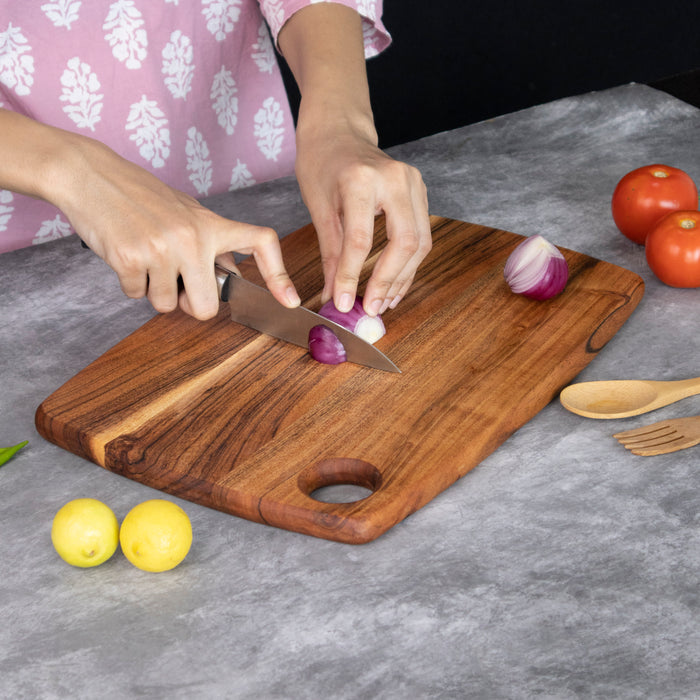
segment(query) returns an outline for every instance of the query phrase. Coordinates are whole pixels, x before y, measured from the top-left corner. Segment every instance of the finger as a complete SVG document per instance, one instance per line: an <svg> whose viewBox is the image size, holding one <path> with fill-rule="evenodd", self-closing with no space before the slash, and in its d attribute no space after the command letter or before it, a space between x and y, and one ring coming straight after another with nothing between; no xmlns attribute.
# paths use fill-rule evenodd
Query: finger
<svg viewBox="0 0 700 700"><path fill-rule="evenodd" d="M147 295L149 283L148 272L148 267L139 251L128 245L119 246L103 250L101 245L91 242L91 249L102 258L116 272L122 290L127 297L137 299L142 298Z"/></svg>
<svg viewBox="0 0 700 700"><path fill-rule="evenodd" d="M228 271L236 274L240 276L240 271L237 265L236 260L234 254L229 252L221 255L216 255L215 261L219 266Z"/></svg>
<svg viewBox="0 0 700 700"><path fill-rule="evenodd" d="M184 287L179 296L180 307L187 313L200 320L207 320L214 317L218 313L220 302L213 260L209 263L204 262L186 267L181 272Z"/></svg>
<svg viewBox="0 0 700 700"><path fill-rule="evenodd" d="M335 276L333 290L334 304L339 311L346 312L352 308L356 297L359 280L363 265L371 250L374 236L374 222L376 207L374 199L363 195L346 198L343 203L343 234L342 249Z"/></svg>
<svg viewBox="0 0 700 700"><path fill-rule="evenodd" d="M386 299L379 313L382 314L388 309L394 309L404 297L407 293L414 279L413 275L402 284L394 294L393 290Z"/></svg>
<svg viewBox="0 0 700 700"><path fill-rule="evenodd" d="M402 213L395 219L391 211L386 214L387 235L388 242L378 258L366 287L364 298L364 307L366 312L371 315L376 315L391 302L412 272L408 264L414 257L419 245L419 238L413 216L406 216Z"/></svg>
<svg viewBox="0 0 700 700"><path fill-rule="evenodd" d="M269 290L278 301L286 307L293 308L300 304L300 299L292 281L285 268L278 236L273 229L255 226L245 226L238 238L240 243L234 249L244 253L251 252L261 274Z"/></svg>
<svg viewBox="0 0 700 700"><path fill-rule="evenodd" d="M160 267L148 272L148 288L147 295L148 299L155 310L162 313L167 313L173 311L178 305L177 271L169 267Z"/></svg>
<svg viewBox="0 0 700 700"><path fill-rule="evenodd" d="M144 271L128 273L123 272L118 275L120 286L123 292L127 297L135 299L143 298L147 294L148 288L148 274Z"/></svg>
<svg viewBox="0 0 700 700"><path fill-rule="evenodd" d="M337 211L328 206L324 211L317 211L309 207L309 212L316 231L319 245L324 282L321 298L322 303L327 302L333 295L334 282L342 249L343 234L341 221Z"/></svg>
<svg viewBox="0 0 700 700"><path fill-rule="evenodd" d="M408 291L415 276L418 267L432 247L432 239L426 189L417 170L409 174L418 175L412 181L408 203L403 198L393 201L391 207L386 207L387 235L389 242L377 261L365 293L366 304L365 309L368 313L374 312L383 294L383 299L378 312L382 313L388 308L394 308Z"/></svg>

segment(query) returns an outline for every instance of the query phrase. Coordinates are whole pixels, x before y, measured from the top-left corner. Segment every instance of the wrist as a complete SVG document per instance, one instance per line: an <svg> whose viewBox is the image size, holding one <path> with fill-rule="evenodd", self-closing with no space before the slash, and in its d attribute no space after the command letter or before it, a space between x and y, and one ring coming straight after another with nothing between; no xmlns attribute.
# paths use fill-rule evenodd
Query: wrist
<svg viewBox="0 0 700 700"><path fill-rule="evenodd" d="M85 196L94 186L97 172L106 168L101 164L110 154L115 155L107 146L92 138L53 128L51 137L46 141L46 152L39 185L39 196L55 205L69 217L84 206Z"/></svg>
<svg viewBox="0 0 700 700"><path fill-rule="evenodd" d="M351 101L336 100L326 97L320 100L302 97L300 105L296 131L297 144L309 140L314 140L318 138L327 138L331 135L350 134L375 146L378 144L378 137L372 112L368 105L365 109Z"/></svg>

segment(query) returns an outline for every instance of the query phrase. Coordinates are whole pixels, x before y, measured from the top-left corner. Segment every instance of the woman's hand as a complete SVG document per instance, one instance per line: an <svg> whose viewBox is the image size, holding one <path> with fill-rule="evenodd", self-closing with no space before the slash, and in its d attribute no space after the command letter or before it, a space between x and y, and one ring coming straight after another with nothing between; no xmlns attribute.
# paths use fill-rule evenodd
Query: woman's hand
<svg viewBox="0 0 700 700"><path fill-rule="evenodd" d="M134 298L147 297L157 311L166 312L178 307L199 319L212 318L220 308L214 266L216 257L228 267L235 264L232 253L252 254L269 289L282 304L291 308L299 304L299 297L284 267L278 236L271 229L228 220L203 207L193 198L168 186L147 171L126 160L98 141L45 125L6 110L0 110L0 144L7 157L0 162L0 186L51 202L63 211L82 240L115 270L126 295ZM184 290L178 290L179 277L183 283Z"/></svg>
<svg viewBox="0 0 700 700"><path fill-rule="evenodd" d="M342 311L349 310L354 302L361 270L373 244L375 215L385 213L388 243L377 258L364 292L364 309L373 316L395 306L409 289L419 265L431 248L431 235L426 188L419 172L411 166L392 159L377 147L372 135L347 123L345 118L312 126L301 119L297 134L297 154L296 172L302 194L318 233L325 283L323 294L324 300L333 297L336 307Z"/></svg>
<svg viewBox="0 0 700 700"><path fill-rule="evenodd" d="M364 294L364 309L369 314L374 315L396 305L408 290L420 263L431 248L431 236L426 189L419 173L415 168L391 159L379 149L371 110L365 65L361 18L353 9L334 3L319 3L300 9L285 23L277 40L300 88L301 102L296 133L297 147L296 171L302 194L318 234L325 280L324 298L332 297L338 310L348 310L354 302L360 273L373 243L375 214L386 214L388 243L376 260Z"/></svg>
<svg viewBox="0 0 700 700"><path fill-rule="evenodd" d="M282 304L291 308L299 304L299 298L284 266L278 237L272 229L237 222L221 217L202 206L192 197L169 187L148 172L117 155L98 142L81 146L83 166L72 169L70 178L76 180L66 190L75 193L61 202L60 206L81 238L116 271L125 295L135 298L146 296L157 311L170 312L179 305L183 310L199 319L211 318L218 312L219 303L213 264L217 258L228 267L235 264L231 253L252 254L269 289ZM178 277L182 280L184 289L178 292Z"/></svg>

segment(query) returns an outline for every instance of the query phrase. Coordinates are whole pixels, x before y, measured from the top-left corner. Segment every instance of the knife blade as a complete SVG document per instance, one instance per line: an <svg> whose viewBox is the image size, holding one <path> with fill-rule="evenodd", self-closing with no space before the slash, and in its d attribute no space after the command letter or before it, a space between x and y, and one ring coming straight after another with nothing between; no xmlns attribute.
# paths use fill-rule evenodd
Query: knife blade
<svg viewBox="0 0 700 700"><path fill-rule="evenodd" d="M325 325L334 332L345 348L348 361L386 371L400 373L400 369L385 355L374 346L340 325L302 306L290 309L279 303L268 290L246 280L236 273L223 267L217 263L216 268L217 279L221 300L228 303L232 320L263 333L308 349L309 331L316 325Z"/></svg>

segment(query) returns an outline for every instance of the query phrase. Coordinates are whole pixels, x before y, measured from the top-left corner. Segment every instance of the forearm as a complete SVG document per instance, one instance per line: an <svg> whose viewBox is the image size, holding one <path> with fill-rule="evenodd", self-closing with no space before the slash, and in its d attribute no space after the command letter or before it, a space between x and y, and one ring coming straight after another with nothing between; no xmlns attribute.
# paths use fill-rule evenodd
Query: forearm
<svg viewBox="0 0 700 700"><path fill-rule="evenodd" d="M63 166L71 157L71 144L77 137L62 130L53 128L8 110L0 108L0 188L42 199L56 203L60 182L63 178L60 173L67 169Z"/></svg>
<svg viewBox="0 0 700 700"><path fill-rule="evenodd" d="M324 124L343 122L347 126L361 133L364 138L375 144L377 139L370 102L369 90L366 73L361 18L357 12L342 5L331 3L321 3L309 6L295 13L284 26L279 35L279 47L294 75L302 97L297 132L302 138L306 129L315 129Z"/></svg>

